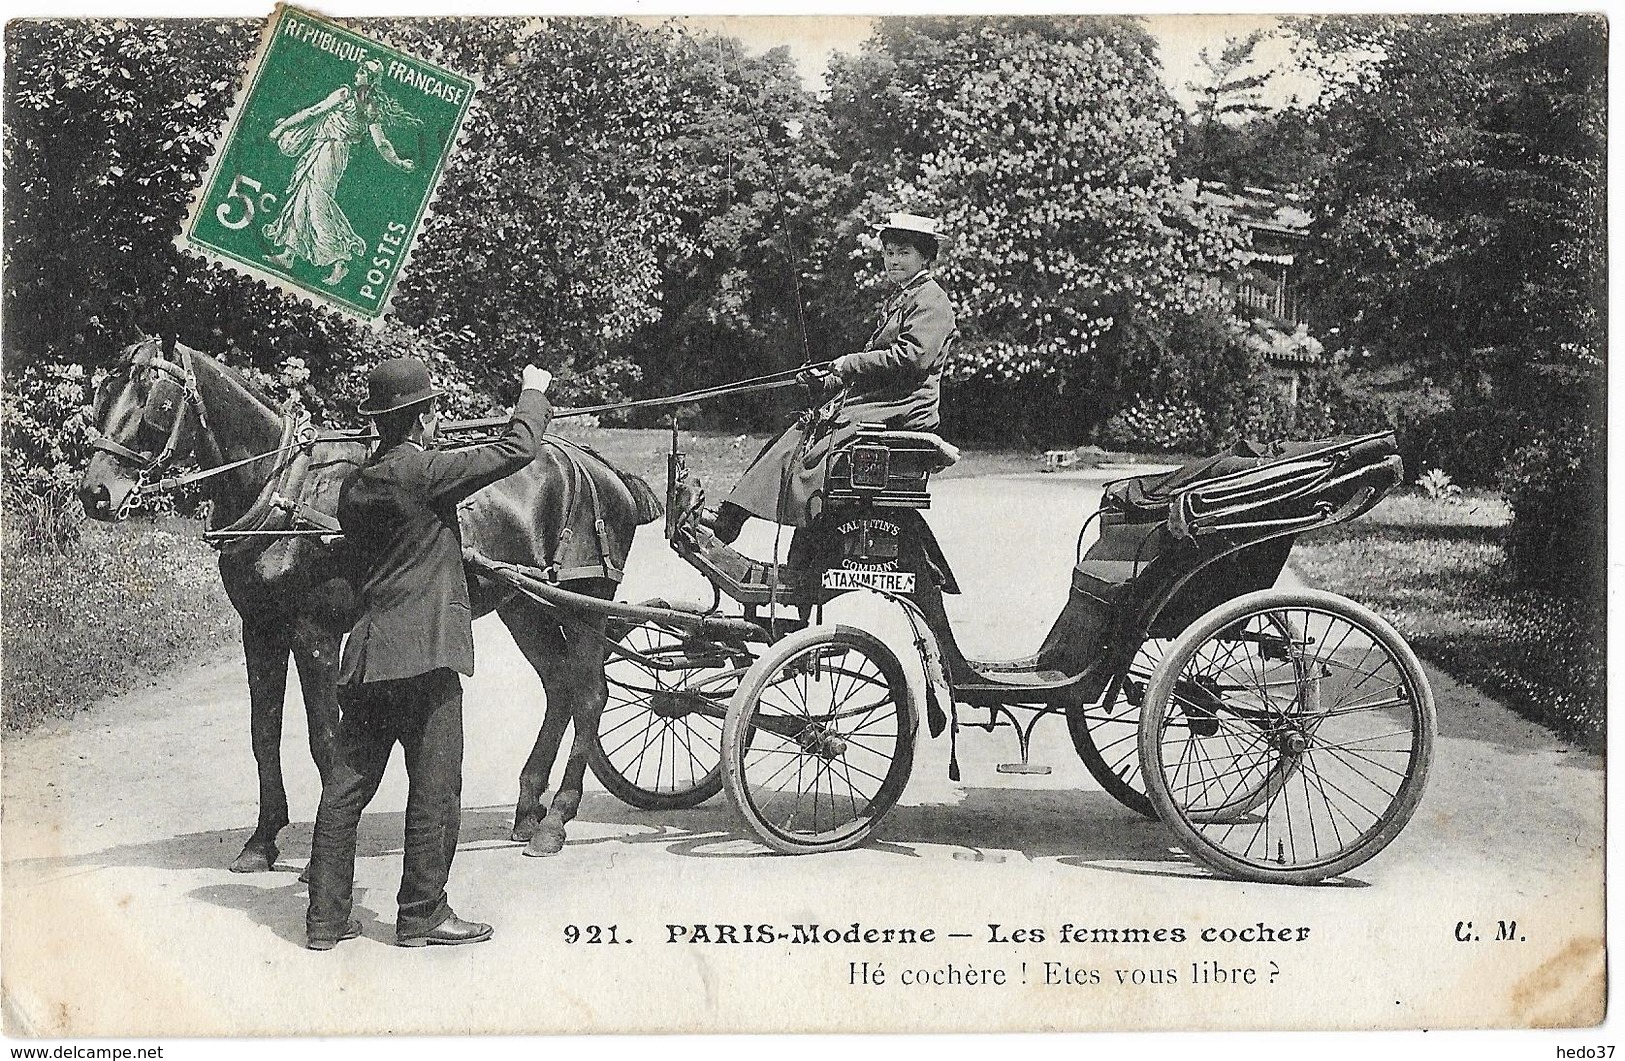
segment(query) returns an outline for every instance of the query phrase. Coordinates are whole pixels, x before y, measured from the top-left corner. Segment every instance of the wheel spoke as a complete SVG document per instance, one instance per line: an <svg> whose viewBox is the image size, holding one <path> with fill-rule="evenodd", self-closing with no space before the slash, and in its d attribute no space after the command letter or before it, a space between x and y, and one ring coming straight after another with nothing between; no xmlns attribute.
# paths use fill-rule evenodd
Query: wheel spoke
<svg viewBox="0 0 1625 1061"><path fill-rule="evenodd" d="M779 851L835 850L861 841L896 800L912 759L913 719L902 699L905 686L898 663L881 647L870 648L860 633L808 629L773 647L747 675L733 701L750 705L739 715L730 707L723 743L725 771L730 796L758 837Z"/></svg>
<svg viewBox="0 0 1625 1061"><path fill-rule="evenodd" d="M1263 881L1303 881L1346 872L1381 850L1413 814L1432 745L1433 705L1410 651L1393 633L1350 602L1317 594L1307 603L1293 591L1269 591L1271 603L1225 605L1188 627L1153 678L1138 729L1161 745L1154 776L1143 779L1162 814L1193 857L1225 873ZM1100 729L1100 745L1114 750L1121 739Z"/></svg>

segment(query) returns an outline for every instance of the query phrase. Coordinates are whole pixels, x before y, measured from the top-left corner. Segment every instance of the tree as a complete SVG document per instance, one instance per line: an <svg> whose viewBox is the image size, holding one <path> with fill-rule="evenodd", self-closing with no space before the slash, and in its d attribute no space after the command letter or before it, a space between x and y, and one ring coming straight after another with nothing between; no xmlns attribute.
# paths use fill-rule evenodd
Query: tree
<svg viewBox="0 0 1625 1061"><path fill-rule="evenodd" d="M1311 207L1325 263L1312 273L1317 306L1329 317L1344 321L1353 337L1392 355L1421 360L1459 378L1464 390L1476 389L1481 373L1522 375L1532 364L1580 363L1601 358L1603 336L1600 306L1605 261L1600 220L1604 157L1602 89L1606 46L1600 21L1578 16L1457 16L1371 20L1357 42L1383 54L1353 87L1324 104L1319 117L1328 141L1342 146Z"/></svg>
<svg viewBox="0 0 1625 1061"><path fill-rule="evenodd" d="M1511 418L1536 452L1510 453L1506 484L1520 524L1513 538L1544 543L1519 561L1527 574L1596 559L1602 526L1606 261L1602 212L1605 190L1606 24L1599 15L1484 15L1302 20L1292 29L1317 47L1309 60L1342 84L1317 107L1316 120L1336 153L1311 202L1319 260L1305 278L1318 317L1342 321L1347 338L1380 360L1399 362L1451 386L1458 408L1486 418ZM1478 446L1467 458L1491 462L1509 455Z"/></svg>
<svg viewBox="0 0 1625 1061"><path fill-rule="evenodd" d="M1200 51L1199 58L1208 76L1201 82L1187 82L1187 88L1198 92L1197 107L1182 152L1188 159L1191 172L1198 180L1227 180L1219 172L1236 152L1240 138L1232 130L1267 111L1268 107L1261 101L1261 89L1269 80L1269 73L1248 72L1253 65L1256 47L1266 34L1261 30L1255 30L1244 38L1228 37L1216 55L1207 47Z"/></svg>
<svg viewBox="0 0 1625 1061"><path fill-rule="evenodd" d="M5 353L8 372L49 360L93 364L143 332L166 332L218 350L228 338L274 362L273 349L291 350L325 363L335 346L354 340L355 329L251 281L182 254L171 245L256 38L256 26L244 20L18 20L7 26L6 127Z"/></svg>
<svg viewBox="0 0 1625 1061"><path fill-rule="evenodd" d="M853 256L861 227L888 208L938 214L957 238L941 272L961 314L961 340L955 355L961 423L968 428L1022 411L1054 433L1081 437L1143 379L1175 316L1219 301L1218 287L1200 281L1233 265L1239 246L1238 230L1180 194L1169 170L1182 119L1158 77L1154 45L1137 20L1118 18L885 19L859 56L837 60L831 70L831 146L844 184L831 193L844 206L815 263L827 290L874 291L878 272L869 256ZM866 320L869 314L831 296L824 311L843 320Z"/></svg>
<svg viewBox="0 0 1625 1061"><path fill-rule="evenodd" d="M674 25L647 28L618 19L446 19L365 20L358 27L482 79L483 86L383 332L375 333L176 250L171 243L254 46L257 25L243 20L19 21L8 26L6 117L6 369L15 373L36 362L95 364L142 332L161 332L275 375L293 357L309 368L306 403L334 418L352 418L357 379L382 356L410 352L430 357L458 393L457 412L477 412L503 397L518 366L532 360L555 369L561 401L606 401L628 392L643 365L664 365L662 349L677 341L682 369L719 344L694 322L713 321L730 338L786 335L780 284L794 275L777 245L763 152L783 153L812 108L785 54L749 59L732 43L695 38ZM746 136L753 108L765 133Z"/></svg>
<svg viewBox="0 0 1625 1061"><path fill-rule="evenodd" d="M813 219L809 187L828 178L817 164L821 125L817 100L803 88L787 48L750 57L734 39L678 31L672 43L682 117L673 130L673 149L682 162L685 196L674 239L661 242L661 315L635 336L630 346L650 393L670 393L700 385L727 382L802 363L820 343L806 314L810 293L802 277ZM764 426L775 407L757 397L749 402L713 403L700 412L713 422L731 419Z"/></svg>

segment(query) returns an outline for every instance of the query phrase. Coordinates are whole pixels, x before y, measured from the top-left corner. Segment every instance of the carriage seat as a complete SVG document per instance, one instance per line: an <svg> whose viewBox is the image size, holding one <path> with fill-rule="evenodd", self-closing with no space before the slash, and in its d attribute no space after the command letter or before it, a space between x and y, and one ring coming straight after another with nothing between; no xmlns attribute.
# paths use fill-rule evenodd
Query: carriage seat
<svg viewBox="0 0 1625 1061"><path fill-rule="evenodd" d="M852 438L831 453L825 487L827 500L832 503L863 502L877 507L926 508L930 506L928 484L930 475L957 463L959 450L931 432L860 428Z"/></svg>

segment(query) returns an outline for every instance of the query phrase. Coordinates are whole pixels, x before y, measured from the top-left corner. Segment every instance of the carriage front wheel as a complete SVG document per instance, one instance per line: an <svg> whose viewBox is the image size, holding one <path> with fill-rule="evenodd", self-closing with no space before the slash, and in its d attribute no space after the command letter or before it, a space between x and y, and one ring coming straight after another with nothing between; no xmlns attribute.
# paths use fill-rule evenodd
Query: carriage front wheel
<svg viewBox="0 0 1625 1061"><path fill-rule="evenodd" d="M605 662L607 701L588 749L588 763L607 790L627 804L646 810L671 810L695 807L720 791L721 736L726 707L753 658L743 649L697 639L656 620L620 624ZM645 601L646 606L665 607L664 600Z"/></svg>
<svg viewBox="0 0 1625 1061"><path fill-rule="evenodd" d="M1426 783L1435 737L1435 710L1429 685L1413 652L1390 625L1363 607L1337 595L1307 590L1266 590L1242 596L1206 614L1177 638L1151 679L1141 712L1139 746L1141 770L1152 805L1192 857L1226 875L1268 883L1309 883L1345 873L1376 855L1400 832L1414 812Z"/></svg>
<svg viewBox="0 0 1625 1061"><path fill-rule="evenodd" d="M758 840L781 853L803 853L843 850L864 842L899 798L912 770L918 718L900 661L877 637L852 627L834 626L803 630L773 645L746 674L729 707L723 737L723 779L727 794Z"/></svg>

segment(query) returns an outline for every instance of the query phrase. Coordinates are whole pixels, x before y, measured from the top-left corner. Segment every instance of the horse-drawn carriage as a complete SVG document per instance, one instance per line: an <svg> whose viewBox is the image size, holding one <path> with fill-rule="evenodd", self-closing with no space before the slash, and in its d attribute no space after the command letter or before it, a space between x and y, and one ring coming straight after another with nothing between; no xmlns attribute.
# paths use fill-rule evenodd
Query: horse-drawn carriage
<svg viewBox="0 0 1625 1061"><path fill-rule="evenodd" d="M1083 532L1069 598L1034 655L1017 660L977 661L960 651L940 596L958 587L924 520L931 474L954 459L952 448L923 433L862 431L832 452L822 515L769 564L718 543L699 521L674 429L665 536L716 589L709 604L625 603L612 599L634 528L658 513L645 485L576 446L556 440L532 467L476 496L463 516L478 613L499 613L548 690L548 712L520 778L514 835L542 855L561 849L587 764L617 797L642 808L692 807L725 789L754 836L779 852L835 851L864 842L902 795L913 765L922 714L930 734L956 742L962 728L1014 729L1022 756L1003 770L1033 771L1027 752L1037 720L1060 713L1085 766L1114 798L1167 824L1192 856L1220 872L1260 881L1303 883L1345 873L1381 851L1412 816L1426 781L1436 726L1430 689L1413 653L1389 625L1356 603L1322 592L1273 588L1296 535L1350 519L1374 505L1402 476L1390 433L1229 453L1166 473L1112 482ZM148 491L204 482L214 498L226 589L242 614L261 795L259 822L233 869L270 869L289 814L278 752L288 659L298 665L317 766L325 770L337 717L333 664L354 603L330 510L341 478L365 456L366 439L354 432L319 432L289 409L277 409L233 369L202 353L145 340L128 348L97 393L97 449L80 491L91 515L117 519ZM859 591L893 602L911 629L902 652L869 630L821 621L831 598ZM540 805L569 718L577 736L551 809ZM185 454L200 470L163 479Z"/></svg>
<svg viewBox="0 0 1625 1061"><path fill-rule="evenodd" d="M783 853L841 850L864 842L898 800L911 774L922 713L933 737L970 727L1014 729L1022 760L998 769L1026 773L1032 728L1044 715L1064 714L1079 756L1104 789L1130 808L1164 821L1191 855L1220 872L1258 881L1304 883L1344 873L1381 851L1410 818L1425 784L1435 728L1431 691L1413 653L1388 624L1351 600L1302 589L1273 589L1296 535L1353 518L1372 506L1402 478L1392 434L1256 449L1248 446L1171 472L1110 482L1092 522L1100 529L1073 571L1070 597L1035 654L1018 660L976 661L960 651L940 597L954 579L919 512L930 505L929 476L954 456L934 435L866 430L834 454L822 516L798 534L782 564L755 561L716 541L695 518L674 430L666 527L671 546L718 589L710 606L677 608L656 600L642 616L622 612L606 669L611 693L589 759L606 788L627 802L649 809L693 806L725 790L756 839ZM827 601L855 590L881 594L907 615L924 680L911 680L896 648L865 629L820 622ZM742 605L740 614L723 614L723 595Z"/></svg>

